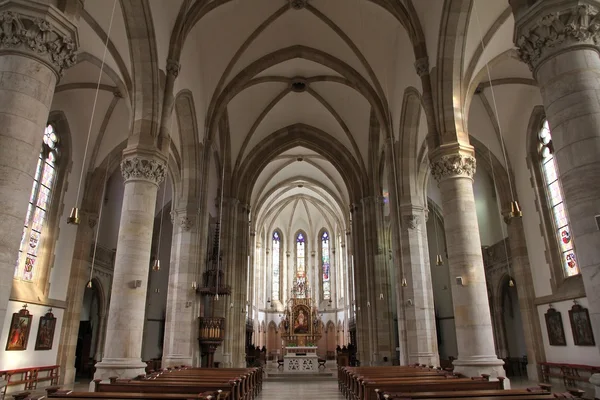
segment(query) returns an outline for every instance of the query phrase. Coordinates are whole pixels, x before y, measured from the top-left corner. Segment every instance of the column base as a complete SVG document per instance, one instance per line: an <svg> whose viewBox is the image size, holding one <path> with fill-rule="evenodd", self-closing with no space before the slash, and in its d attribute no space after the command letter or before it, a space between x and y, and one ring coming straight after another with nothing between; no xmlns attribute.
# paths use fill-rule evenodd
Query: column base
<svg viewBox="0 0 600 400"><path fill-rule="evenodd" d="M589 382L595 386L595 393L594 398L596 399L600 399L600 373L595 373L597 374L592 374L592 375L589 380Z"/></svg>
<svg viewBox="0 0 600 400"><path fill-rule="evenodd" d="M69 385L74 383L75 381L76 373L76 369L73 365L72 367L66 367L63 374L62 374L61 378L64 385Z"/></svg>
<svg viewBox="0 0 600 400"><path fill-rule="evenodd" d="M165 356L162 361L162 366L163 368L176 366L183 366L181 365L189 366L193 366L193 363L192 356L186 356L172 355L170 356Z"/></svg>
<svg viewBox="0 0 600 400"><path fill-rule="evenodd" d="M460 358L453 361L454 369L454 373L462 374L468 377L478 377L484 374L490 375L490 379L494 380L500 377L507 377L503 367L504 363L503 361L494 356L495 357L478 357ZM508 379L505 379L504 384L504 389L510 389L510 383Z"/></svg>
<svg viewBox="0 0 600 400"><path fill-rule="evenodd" d="M529 382L530 381L538 382L540 381L539 377L539 373L537 365L532 363L528 363L526 367L527 374Z"/></svg>
<svg viewBox="0 0 600 400"><path fill-rule="evenodd" d="M436 353L422 352L424 353L419 353L409 354L408 359L409 357L409 364L416 364L429 366L433 365L435 367L440 366L439 355Z"/></svg>
<svg viewBox="0 0 600 400"><path fill-rule="evenodd" d="M94 379L98 379L107 380L111 377L126 378L133 378L141 374L145 374L146 363L142 362L140 358L104 358L103 360L95 365L96 371L94 375ZM93 391L94 385L93 380L90 384L90 391Z"/></svg>

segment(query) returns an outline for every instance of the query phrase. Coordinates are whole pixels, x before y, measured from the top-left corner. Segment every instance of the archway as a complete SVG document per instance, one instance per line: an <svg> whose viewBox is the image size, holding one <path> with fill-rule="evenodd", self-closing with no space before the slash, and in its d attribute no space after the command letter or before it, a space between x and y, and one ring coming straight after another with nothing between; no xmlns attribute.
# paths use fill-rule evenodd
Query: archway
<svg viewBox="0 0 600 400"><path fill-rule="evenodd" d="M527 353L523 330L523 325L517 291L517 282L507 275L504 275L500 282L498 290L497 300L494 305L501 308L498 314L501 315L499 322L501 326L502 334L498 339L502 338L505 343L499 344L505 352L503 356L505 363L505 369L508 377L523 376L527 376Z"/></svg>
<svg viewBox="0 0 600 400"><path fill-rule="evenodd" d="M103 345L100 340L105 307L104 301L104 297L100 283L96 278L92 278L91 285L85 287L79 326L75 356L76 377L81 378L91 378L93 373L93 366L97 360L95 355L103 352L98 352L98 347Z"/></svg>

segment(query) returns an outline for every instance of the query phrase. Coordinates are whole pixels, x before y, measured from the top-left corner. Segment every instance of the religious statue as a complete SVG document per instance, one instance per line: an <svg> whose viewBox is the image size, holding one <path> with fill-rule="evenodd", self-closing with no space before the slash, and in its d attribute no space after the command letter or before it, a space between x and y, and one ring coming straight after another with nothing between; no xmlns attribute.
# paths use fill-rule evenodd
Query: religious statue
<svg viewBox="0 0 600 400"><path fill-rule="evenodd" d="M308 324L307 317L302 309L300 309L298 315L294 324L294 333L297 334L304 334L308 333Z"/></svg>

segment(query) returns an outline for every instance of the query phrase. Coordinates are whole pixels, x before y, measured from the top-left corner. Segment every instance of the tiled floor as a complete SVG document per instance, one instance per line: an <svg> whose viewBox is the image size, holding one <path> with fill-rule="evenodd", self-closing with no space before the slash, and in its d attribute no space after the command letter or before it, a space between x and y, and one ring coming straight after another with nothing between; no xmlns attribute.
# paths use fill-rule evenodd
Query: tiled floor
<svg viewBox="0 0 600 400"><path fill-rule="evenodd" d="M333 380L321 381L310 381L306 381L264 382L262 391L256 400L279 400L283 399L296 400L310 399L329 400L342 400L344 398L338 390L337 381Z"/></svg>

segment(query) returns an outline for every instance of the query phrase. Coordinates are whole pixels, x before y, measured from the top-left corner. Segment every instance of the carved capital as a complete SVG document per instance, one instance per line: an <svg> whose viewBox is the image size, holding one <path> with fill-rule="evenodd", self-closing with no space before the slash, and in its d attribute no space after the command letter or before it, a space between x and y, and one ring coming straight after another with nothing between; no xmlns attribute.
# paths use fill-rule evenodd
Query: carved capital
<svg viewBox="0 0 600 400"><path fill-rule="evenodd" d="M54 8L47 5L31 2L26 8L17 3L9 10L0 12L0 52L21 54L37 59L49 67L60 77L65 69L73 65L76 60L77 40L76 27Z"/></svg>
<svg viewBox="0 0 600 400"><path fill-rule="evenodd" d="M188 232L193 227L197 216L196 213L191 213L186 210L177 210L171 212L171 219L173 224L177 223L182 230Z"/></svg>
<svg viewBox="0 0 600 400"><path fill-rule="evenodd" d="M431 162L431 173L438 183L445 179L455 177L467 177L472 179L476 170L476 161L475 157L469 155L455 154L450 155L443 155Z"/></svg>
<svg viewBox="0 0 600 400"><path fill-rule="evenodd" d="M151 182L158 185L164 180L166 169L166 165L164 162L154 158L147 158L143 156L134 156L126 158L121 161L121 172L126 182L132 180L143 180Z"/></svg>
<svg viewBox="0 0 600 400"><path fill-rule="evenodd" d="M526 15L516 23L515 43L518 49L519 59L528 64L531 70L537 67L546 57L573 45L583 45L594 46L600 44L600 16L598 8L581 0L560 3L548 6L544 2L540 2L527 11Z"/></svg>
<svg viewBox="0 0 600 400"><path fill-rule="evenodd" d="M429 73L429 66L428 59L427 57L423 57L418 59L417 59L414 64L417 73L419 77Z"/></svg>
<svg viewBox="0 0 600 400"><path fill-rule="evenodd" d="M404 222L408 228L412 229L416 229L420 223L420 219L418 215L414 214L407 214L409 215L404 215L403 218Z"/></svg>
<svg viewBox="0 0 600 400"><path fill-rule="evenodd" d="M172 75L176 78L178 75L181 68L181 67L180 63L175 60L171 59L167 59L166 67L166 71L168 75Z"/></svg>

